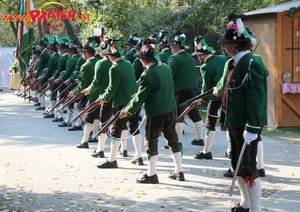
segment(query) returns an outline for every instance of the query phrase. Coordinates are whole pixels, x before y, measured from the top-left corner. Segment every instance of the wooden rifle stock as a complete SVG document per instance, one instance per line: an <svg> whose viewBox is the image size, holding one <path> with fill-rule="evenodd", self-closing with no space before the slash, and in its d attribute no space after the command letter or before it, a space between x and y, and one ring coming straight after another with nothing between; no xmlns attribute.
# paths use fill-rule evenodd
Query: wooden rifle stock
<svg viewBox="0 0 300 212"><path fill-rule="evenodd" d="M49 84L42 92L39 96L40 97L44 94L56 84L53 82Z"/></svg>
<svg viewBox="0 0 300 212"><path fill-rule="evenodd" d="M31 89L36 83L38 83L39 80L37 79L33 82L32 83L26 90L27 91Z"/></svg>
<svg viewBox="0 0 300 212"><path fill-rule="evenodd" d="M116 122L119 118L119 116L122 110L119 110L116 114L111 117L103 127L102 125L102 127L93 138L93 139L97 139L95 138L102 133L107 129L108 129L109 126Z"/></svg>
<svg viewBox="0 0 300 212"><path fill-rule="evenodd" d="M38 93L47 87L47 85L50 81L50 79L48 79L40 88L37 92Z"/></svg>
<svg viewBox="0 0 300 212"><path fill-rule="evenodd" d="M72 89L72 87L75 83L75 81L73 82L66 87L59 95L60 98L63 94L71 89Z"/></svg>
<svg viewBox="0 0 300 212"><path fill-rule="evenodd" d="M213 88L209 90L200 95L198 95L194 97L179 105L179 107L186 106L188 104L190 105L181 113L183 114L180 114L176 120L176 122L180 121L180 120L185 117L184 116L190 112L193 108L197 106L195 102L194 104L194 101L204 98L205 98L213 94L214 89Z"/></svg>
<svg viewBox="0 0 300 212"><path fill-rule="evenodd" d="M69 124L76 120L82 116L86 113L87 113L93 109L98 106L98 102L97 104L95 101L93 102L87 107L82 111L67 124Z"/></svg>
<svg viewBox="0 0 300 212"><path fill-rule="evenodd" d="M62 107L58 109L59 111L63 110L63 109L76 101L84 96L84 94L83 93L79 93L79 94L73 97L65 103Z"/></svg>
<svg viewBox="0 0 300 212"><path fill-rule="evenodd" d="M49 96L53 95L59 88L63 86L63 83L61 83L56 89L51 92Z"/></svg>

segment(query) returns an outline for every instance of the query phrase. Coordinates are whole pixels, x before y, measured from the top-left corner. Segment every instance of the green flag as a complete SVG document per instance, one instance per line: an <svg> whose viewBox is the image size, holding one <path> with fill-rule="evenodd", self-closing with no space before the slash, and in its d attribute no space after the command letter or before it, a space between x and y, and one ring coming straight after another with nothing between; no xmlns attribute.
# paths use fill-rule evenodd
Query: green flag
<svg viewBox="0 0 300 212"><path fill-rule="evenodd" d="M20 0L20 16L18 29L17 50L16 55L19 61L20 67L20 68L22 72L28 68L28 65L31 53L31 46L34 44L35 40L32 24L30 17L30 10L33 10L34 8L32 1L33 0Z"/></svg>

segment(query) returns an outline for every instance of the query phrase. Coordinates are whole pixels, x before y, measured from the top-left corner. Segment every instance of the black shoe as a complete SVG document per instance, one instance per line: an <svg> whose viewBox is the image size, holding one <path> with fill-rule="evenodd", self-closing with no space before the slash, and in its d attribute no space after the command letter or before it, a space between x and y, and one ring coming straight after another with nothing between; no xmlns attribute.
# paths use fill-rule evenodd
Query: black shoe
<svg viewBox="0 0 300 212"><path fill-rule="evenodd" d="M157 174L155 174L151 176L149 176L145 173L143 176L137 179L136 180L137 183L146 183L155 184L159 183Z"/></svg>
<svg viewBox="0 0 300 212"><path fill-rule="evenodd" d="M223 174L224 177L233 178L234 176L234 172L232 172L230 168L225 172Z"/></svg>
<svg viewBox="0 0 300 212"><path fill-rule="evenodd" d="M226 151L225 154L226 158L231 159L231 150L230 152L227 153Z"/></svg>
<svg viewBox="0 0 300 212"><path fill-rule="evenodd" d="M68 125L66 122L63 122L57 126L60 127L64 127L71 126L71 124Z"/></svg>
<svg viewBox="0 0 300 212"><path fill-rule="evenodd" d="M63 122L64 121L62 117L61 118L57 118L57 117L53 120L51 121L54 122Z"/></svg>
<svg viewBox="0 0 300 212"><path fill-rule="evenodd" d="M93 137L89 137L88 143L89 142L98 142L97 138L93 139Z"/></svg>
<svg viewBox="0 0 300 212"><path fill-rule="evenodd" d="M45 110L45 107L43 107L39 106L39 107L34 110Z"/></svg>
<svg viewBox="0 0 300 212"><path fill-rule="evenodd" d="M178 172L180 173L172 173L168 176L171 180L172 179L180 181L185 181L185 178L183 172Z"/></svg>
<svg viewBox="0 0 300 212"><path fill-rule="evenodd" d="M246 209L242 207L238 204L236 205L232 208L231 207L231 212L248 212L251 210L248 208Z"/></svg>
<svg viewBox="0 0 300 212"><path fill-rule="evenodd" d="M212 154L213 153L209 152L205 154L202 152L199 153L195 155L194 154L194 159L213 159Z"/></svg>
<svg viewBox="0 0 300 212"><path fill-rule="evenodd" d="M33 101L37 103L39 100L38 98L34 98Z"/></svg>
<svg viewBox="0 0 300 212"><path fill-rule="evenodd" d="M54 114L47 114L43 117L46 118L54 118Z"/></svg>
<svg viewBox="0 0 300 212"><path fill-rule="evenodd" d="M85 143L79 143L75 146L78 148L89 148L88 142L83 142Z"/></svg>
<svg viewBox="0 0 300 212"><path fill-rule="evenodd" d="M38 102L33 105L34 106L40 106L41 104L42 103Z"/></svg>
<svg viewBox="0 0 300 212"><path fill-rule="evenodd" d="M110 162L107 160L97 165L98 168L118 168L117 161L116 160L112 162Z"/></svg>
<svg viewBox="0 0 300 212"><path fill-rule="evenodd" d="M73 127L68 129L68 131L78 131L83 130L82 126L78 126L74 125Z"/></svg>
<svg viewBox="0 0 300 212"><path fill-rule="evenodd" d="M97 157L101 158L105 158L104 151L96 152L96 150L90 155L93 157L97 158Z"/></svg>
<svg viewBox="0 0 300 212"><path fill-rule="evenodd" d="M133 164L142 165L144 165L143 160L141 157L139 158L134 158L131 160L129 161Z"/></svg>
<svg viewBox="0 0 300 212"><path fill-rule="evenodd" d="M199 140L194 139L191 143L193 145L204 146L204 140L203 139L199 139Z"/></svg>
<svg viewBox="0 0 300 212"><path fill-rule="evenodd" d="M258 176L261 177L265 177L265 169L258 169L257 172L258 172Z"/></svg>
<svg viewBox="0 0 300 212"><path fill-rule="evenodd" d="M124 157L128 157L128 153L127 150L123 150L123 152L121 152L121 155Z"/></svg>

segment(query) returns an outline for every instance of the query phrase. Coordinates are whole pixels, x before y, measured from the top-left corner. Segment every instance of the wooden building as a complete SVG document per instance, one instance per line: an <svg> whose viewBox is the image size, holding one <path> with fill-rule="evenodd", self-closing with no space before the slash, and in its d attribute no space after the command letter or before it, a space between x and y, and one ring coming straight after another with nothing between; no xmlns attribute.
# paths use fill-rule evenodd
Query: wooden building
<svg viewBox="0 0 300 212"><path fill-rule="evenodd" d="M247 16L244 22L245 26L249 28L257 39L262 38L255 52L256 53L261 55L269 71L268 84L268 128L273 129L288 127L300 127L300 11L295 13L290 19L287 15L291 8L300 8L300 0L296 1L285 3L244 13Z"/></svg>

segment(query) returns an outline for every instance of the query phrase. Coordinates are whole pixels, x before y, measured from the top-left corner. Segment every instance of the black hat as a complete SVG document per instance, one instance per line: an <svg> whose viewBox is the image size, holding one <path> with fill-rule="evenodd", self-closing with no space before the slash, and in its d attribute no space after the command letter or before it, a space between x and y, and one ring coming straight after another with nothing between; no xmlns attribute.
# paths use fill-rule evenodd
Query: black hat
<svg viewBox="0 0 300 212"><path fill-rule="evenodd" d="M59 45L57 41L54 41L54 42L48 45L47 48L48 49L52 49L56 51L58 49Z"/></svg>
<svg viewBox="0 0 300 212"><path fill-rule="evenodd" d="M39 50L35 50L34 49L33 54L38 55L42 54L41 53L41 51Z"/></svg>
<svg viewBox="0 0 300 212"><path fill-rule="evenodd" d="M195 51L192 55L193 56L209 54L214 54L215 52L213 48L208 45L203 37L204 36L198 36L194 39Z"/></svg>
<svg viewBox="0 0 300 212"><path fill-rule="evenodd" d="M186 45L186 36L183 32L177 31L175 35L173 41L172 39L171 45L177 45L175 46L185 47Z"/></svg>
<svg viewBox="0 0 300 212"><path fill-rule="evenodd" d="M89 37L85 40L86 41L82 43L82 47L84 48L80 48L79 51L94 51L99 47L100 41L100 37L98 36L92 36L94 37Z"/></svg>
<svg viewBox="0 0 300 212"><path fill-rule="evenodd" d="M124 53L121 47L121 43L119 38L113 38L108 40L108 44L109 46L104 50L102 50L103 53L108 55L117 56L115 57L120 57L124 56Z"/></svg>
<svg viewBox="0 0 300 212"><path fill-rule="evenodd" d="M144 39L142 38L140 38L136 45L135 44L134 48L141 48L143 44Z"/></svg>
<svg viewBox="0 0 300 212"><path fill-rule="evenodd" d="M250 35L247 30L243 23L243 19L244 20L246 16L243 14L231 14L228 16L228 20L230 21L227 25L227 30L225 34L222 38L218 40L218 43L234 43L245 42L253 40L255 40L254 36Z"/></svg>
<svg viewBox="0 0 300 212"><path fill-rule="evenodd" d="M44 37L45 38L43 38L36 44L43 46L45 46L45 48L48 44L49 43L48 39Z"/></svg>
<svg viewBox="0 0 300 212"><path fill-rule="evenodd" d="M127 42L126 41L126 45L132 45L132 46L136 45L139 39L138 36L138 34L131 34Z"/></svg>
<svg viewBox="0 0 300 212"><path fill-rule="evenodd" d="M148 38L144 40L143 45L139 53L135 53L134 56L139 58L147 60L147 61L156 63L160 61L159 57L157 55L157 51L155 43L152 42L150 38Z"/></svg>
<svg viewBox="0 0 300 212"><path fill-rule="evenodd" d="M69 49L69 47L67 43L61 43L58 48L60 49L67 50Z"/></svg>
<svg viewBox="0 0 300 212"><path fill-rule="evenodd" d="M165 30L161 30L158 36L158 40L157 41L160 45L164 46L169 47L169 35L167 31Z"/></svg>

